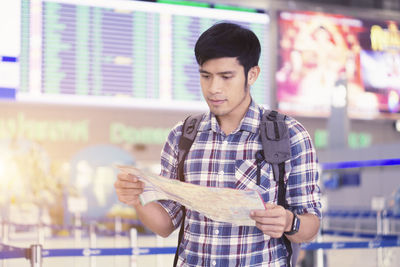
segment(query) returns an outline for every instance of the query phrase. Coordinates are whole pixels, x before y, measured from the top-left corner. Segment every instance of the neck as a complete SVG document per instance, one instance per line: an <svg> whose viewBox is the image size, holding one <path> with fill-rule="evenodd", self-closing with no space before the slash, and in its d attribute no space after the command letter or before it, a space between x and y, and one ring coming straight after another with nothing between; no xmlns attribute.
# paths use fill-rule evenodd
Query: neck
<svg viewBox="0 0 400 267"><path fill-rule="evenodd" d="M251 97L246 97L242 103L234 110L228 114L221 116L217 116L217 119L222 130L227 135L231 133L236 129L237 129L241 121L245 115L248 109L251 102Z"/></svg>

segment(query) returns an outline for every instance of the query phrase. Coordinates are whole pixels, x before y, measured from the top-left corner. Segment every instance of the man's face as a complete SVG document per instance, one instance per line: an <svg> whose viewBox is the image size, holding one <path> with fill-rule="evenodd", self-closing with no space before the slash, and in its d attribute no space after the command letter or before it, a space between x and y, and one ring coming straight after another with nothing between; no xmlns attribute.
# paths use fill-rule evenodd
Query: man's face
<svg viewBox="0 0 400 267"><path fill-rule="evenodd" d="M237 59L233 57L225 57L223 58L211 59L205 62L199 69L200 75L200 82L203 95L212 113L219 117L235 115L242 116L247 109L251 99L249 91L249 85L253 84L253 79L251 76L247 82L244 73L244 67L240 65Z"/></svg>

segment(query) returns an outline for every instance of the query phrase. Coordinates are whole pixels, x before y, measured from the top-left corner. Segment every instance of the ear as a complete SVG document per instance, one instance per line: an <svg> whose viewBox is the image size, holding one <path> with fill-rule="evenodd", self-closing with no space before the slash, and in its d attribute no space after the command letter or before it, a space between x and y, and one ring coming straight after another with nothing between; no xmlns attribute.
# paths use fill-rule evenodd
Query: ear
<svg viewBox="0 0 400 267"><path fill-rule="evenodd" d="M251 68L248 72L248 85L250 85L250 86L254 84L254 83L257 79L260 72L260 70L259 66L255 66Z"/></svg>

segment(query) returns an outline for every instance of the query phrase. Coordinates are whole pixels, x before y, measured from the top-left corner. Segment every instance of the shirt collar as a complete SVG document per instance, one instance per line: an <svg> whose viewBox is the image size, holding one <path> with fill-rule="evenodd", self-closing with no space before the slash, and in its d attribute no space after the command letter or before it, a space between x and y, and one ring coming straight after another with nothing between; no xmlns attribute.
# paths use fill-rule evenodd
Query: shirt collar
<svg viewBox="0 0 400 267"><path fill-rule="evenodd" d="M247 111L238 128L241 131L247 131L253 133L257 133L259 128L261 115L260 116L261 108L252 100ZM199 127L199 131L206 131L211 130L215 132L221 131L220 127L218 123L215 115L209 111L208 111L202 121Z"/></svg>

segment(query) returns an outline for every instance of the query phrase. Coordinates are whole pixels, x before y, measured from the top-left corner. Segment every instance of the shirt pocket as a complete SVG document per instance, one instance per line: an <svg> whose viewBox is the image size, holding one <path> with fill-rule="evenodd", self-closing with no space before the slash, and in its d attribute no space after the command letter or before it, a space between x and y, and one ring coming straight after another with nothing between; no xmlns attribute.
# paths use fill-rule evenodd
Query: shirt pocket
<svg viewBox="0 0 400 267"><path fill-rule="evenodd" d="M236 160L235 165L235 172L236 188L242 190L255 190L260 193L263 197L264 201L271 199L271 196L265 196L265 194L274 194L277 184L273 179L272 166L268 163L266 161L262 161L260 165L260 185L257 185L257 165L256 160L250 159L252 160Z"/></svg>

